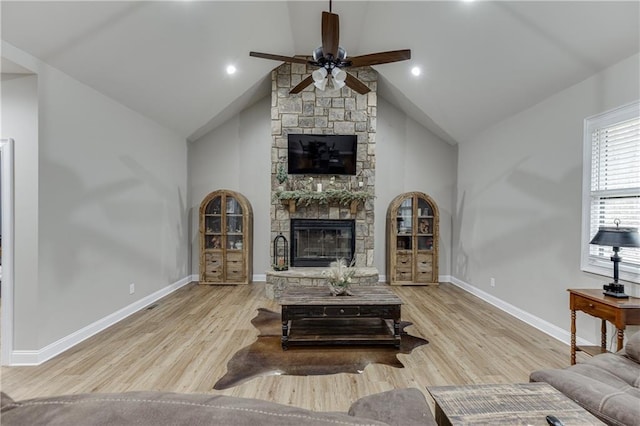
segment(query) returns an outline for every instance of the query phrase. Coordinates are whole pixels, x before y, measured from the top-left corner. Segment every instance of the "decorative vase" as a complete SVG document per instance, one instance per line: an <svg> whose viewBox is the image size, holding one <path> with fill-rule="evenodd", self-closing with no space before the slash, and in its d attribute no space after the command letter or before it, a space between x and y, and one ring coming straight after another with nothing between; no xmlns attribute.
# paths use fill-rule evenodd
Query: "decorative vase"
<svg viewBox="0 0 640 426"><path fill-rule="evenodd" d="M349 284L345 283L336 284L328 283L328 286L330 291L333 296L353 296L353 293L351 292L349 288Z"/></svg>

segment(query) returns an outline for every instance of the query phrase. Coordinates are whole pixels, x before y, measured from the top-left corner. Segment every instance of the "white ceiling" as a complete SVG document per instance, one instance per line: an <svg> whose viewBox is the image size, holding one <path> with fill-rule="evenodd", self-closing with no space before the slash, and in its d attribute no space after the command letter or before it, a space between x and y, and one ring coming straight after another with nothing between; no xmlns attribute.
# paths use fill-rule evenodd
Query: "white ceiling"
<svg viewBox="0 0 640 426"><path fill-rule="evenodd" d="M340 15L340 41L350 56L406 48L412 49L412 60L373 67L380 73L379 94L450 143L464 143L470 136L623 59L640 51L640 2L584 1L475 1L339 1L333 1L333 12ZM329 1L148 1L126 2L72 1L17 2L1 1L2 39L193 141L270 91L270 72L279 62L248 57L249 50L285 55L308 54L320 44L321 11L329 9ZM415 65L421 66L424 74L416 79L409 71ZM233 76L226 75L225 67L232 62L239 71Z"/></svg>

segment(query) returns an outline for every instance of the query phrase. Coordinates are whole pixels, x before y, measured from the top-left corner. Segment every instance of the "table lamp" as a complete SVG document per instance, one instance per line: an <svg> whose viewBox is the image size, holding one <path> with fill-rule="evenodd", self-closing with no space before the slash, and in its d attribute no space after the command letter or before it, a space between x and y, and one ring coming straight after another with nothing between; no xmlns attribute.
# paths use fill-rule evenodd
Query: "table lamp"
<svg viewBox="0 0 640 426"><path fill-rule="evenodd" d="M624 293L624 285L618 283L619 275L619 263L622 259L618 253L621 247L640 247L640 235L637 228L625 227L623 228L619 227L620 220L616 219L614 222L616 227L599 227L599 230L590 242L590 244L605 246L611 246L615 254L611 257L614 267L614 281L603 286L604 294L616 298L628 298L629 296Z"/></svg>

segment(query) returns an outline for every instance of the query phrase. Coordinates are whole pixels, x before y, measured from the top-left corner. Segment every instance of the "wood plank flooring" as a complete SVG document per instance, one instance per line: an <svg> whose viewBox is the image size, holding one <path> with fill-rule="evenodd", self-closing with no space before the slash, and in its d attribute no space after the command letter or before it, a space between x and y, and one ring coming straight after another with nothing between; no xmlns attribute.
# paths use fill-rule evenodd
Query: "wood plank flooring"
<svg viewBox="0 0 640 426"><path fill-rule="evenodd" d="M563 367L569 364L569 347L452 285L445 283L439 286L389 287L403 300L402 319L413 323L406 331L429 340L429 344L415 349L411 354L399 356L405 367L401 369L376 364L368 366L362 374L341 374L325 376L274 376L262 377L223 391L213 391L212 386L226 371L226 363L236 351L252 342L258 334L250 322L260 307L278 311L280 305L264 296L264 282L245 286L201 286L191 283L159 301L155 308L142 310L40 366L30 367L1 367L0 388L15 399L21 399L70 393L151 390L220 394L263 399L320 411L344 411L358 397L395 388L412 387L420 389L432 404L425 386L462 384L527 382L530 371L544 367Z"/></svg>

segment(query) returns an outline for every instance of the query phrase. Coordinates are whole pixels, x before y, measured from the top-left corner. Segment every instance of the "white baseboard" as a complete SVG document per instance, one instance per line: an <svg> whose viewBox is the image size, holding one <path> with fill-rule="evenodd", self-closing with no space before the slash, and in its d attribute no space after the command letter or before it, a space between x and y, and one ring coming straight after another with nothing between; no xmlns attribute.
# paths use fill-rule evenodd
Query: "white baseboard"
<svg viewBox="0 0 640 426"><path fill-rule="evenodd" d="M550 336L566 344L570 345L570 332L559 327L531 314L475 287L463 281L449 275L448 280L440 280L444 282L449 282L485 301L503 311L519 319ZM575 342L579 345L593 345L593 343L581 338L577 338Z"/></svg>
<svg viewBox="0 0 640 426"><path fill-rule="evenodd" d="M10 363L7 365L18 366L38 365L52 358L76 345L90 337L109 327L187 284L193 281L193 275L184 278L157 291L77 331L54 342L39 350L16 350L12 351Z"/></svg>
<svg viewBox="0 0 640 426"><path fill-rule="evenodd" d="M252 282L266 282L266 274L254 274L252 277ZM198 274L193 274L195 275L191 275L191 281L198 282L200 278Z"/></svg>
<svg viewBox="0 0 640 426"><path fill-rule="evenodd" d="M75 332L56 341L39 350L12 350L10 366L29 366L38 365L52 358L116 323L191 282L199 280L199 276L194 274L184 278L157 291ZM540 330L550 336L566 344L570 344L570 336L569 332L489 294L463 281L448 275L439 275L439 282L449 282L507 313ZM256 273L253 277L254 282L266 282L266 275ZM593 345L593 343L577 337L577 345ZM386 282L386 277L380 276L380 282Z"/></svg>
<svg viewBox="0 0 640 426"><path fill-rule="evenodd" d="M451 277L448 275L439 275L438 279L440 283L441 282L451 282ZM381 283L385 283L387 282L387 278L385 274L380 274L379 277L379 281L377 281Z"/></svg>

